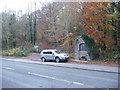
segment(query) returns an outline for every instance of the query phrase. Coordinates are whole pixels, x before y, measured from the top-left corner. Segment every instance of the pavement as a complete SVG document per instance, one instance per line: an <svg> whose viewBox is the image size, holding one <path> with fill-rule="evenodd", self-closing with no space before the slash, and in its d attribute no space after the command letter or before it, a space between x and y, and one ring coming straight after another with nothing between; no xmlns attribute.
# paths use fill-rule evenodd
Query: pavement
<svg viewBox="0 0 120 90"><path fill-rule="evenodd" d="M1 77L2 79L2 88L54 88L66 88L63 90L67 90L67 88L92 88L91 90L94 88L118 88L120 84L120 83L118 80L118 75L120 74L114 73L110 73L94 71L84 70L80 69L76 69L60 67L52 66L44 64L38 64L22 62L18 61L6 60L1 59L2 67L0 67L0 71L2 71ZM51 63L53 62L48 62ZM62 63L57 63L60 64Z"/></svg>
<svg viewBox="0 0 120 90"><path fill-rule="evenodd" d="M73 64L69 63L63 63L49 62L34 61L27 59L12 59L4 58L0 58L0 59L5 60L15 61L27 63L38 64L42 65L46 65L58 67L62 67L75 69L79 69L93 71L105 72L110 73L116 73L120 74L119 69L120 71L120 67L107 66L97 65L89 64L91 65L87 64L75 64L71 63Z"/></svg>

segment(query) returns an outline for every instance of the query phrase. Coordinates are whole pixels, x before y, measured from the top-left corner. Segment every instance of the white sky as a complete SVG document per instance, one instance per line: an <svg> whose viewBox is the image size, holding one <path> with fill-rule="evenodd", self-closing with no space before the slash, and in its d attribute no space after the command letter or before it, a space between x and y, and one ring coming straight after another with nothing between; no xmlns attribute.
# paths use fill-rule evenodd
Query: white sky
<svg viewBox="0 0 120 90"><path fill-rule="evenodd" d="M28 11L28 6L32 5L33 8L34 8L34 2L36 1L37 3L37 8L40 8L41 6L40 2L44 2L57 1L65 1L63 2L70 1L74 1L72 2L77 1L91 1L91 0L0 0L0 12L4 11L5 10L11 10L15 11L22 10L23 12L24 13L27 9ZM120 1L118 0L109 0L112 1ZM92 1L96 1L97 0L93 0ZM99 1L100 0L98 0L98 1ZM33 9L33 10L34 10L34 9Z"/></svg>
<svg viewBox="0 0 120 90"><path fill-rule="evenodd" d="M40 8L41 6L40 2L50 2L50 0L41 0L43 1L40 0L0 0L0 12L4 11L5 10L10 10L17 11L22 10L24 13L27 9L28 11L28 5L30 8L31 4L34 11L34 5L35 1L37 2L36 6L38 7L36 8Z"/></svg>

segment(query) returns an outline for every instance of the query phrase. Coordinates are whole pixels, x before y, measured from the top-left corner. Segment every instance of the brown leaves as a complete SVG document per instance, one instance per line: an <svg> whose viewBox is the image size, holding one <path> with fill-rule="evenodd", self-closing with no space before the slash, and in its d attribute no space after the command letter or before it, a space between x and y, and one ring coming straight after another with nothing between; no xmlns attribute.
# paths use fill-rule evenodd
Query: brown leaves
<svg viewBox="0 0 120 90"><path fill-rule="evenodd" d="M106 48L104 49L108 51L114 49L112 48L114 41L112 37L108 37L101 31L93 30L89 30L85 33L87 33L87 35L94 39L96 44L96 47L104 47ZM100 48L99 50L101 53L105 53L103 48L101 49L103 49L102 52Z"/></svg>
<svg viewBox="0 0 120 90"><path fill-rule="evenodd" d="M89 3L91 2L88 2L84 3L84 8L82 10L82 18L84 21L85 22L81 25L86 29L86 34L92 38L94 39L96 47L98 48L101 53L105 52L106 50L108 51L112 49L112 45L114 44L114 41L112 37L109 37L112 35L107 35L110 33L107 31L115 31L115 27L111 24L112 22L109 23L108 17L110 17L110 15L105 12L109 9L108 7L110 3L108 2L109 3L105 2L107 3L103 2L97 2Z"/></svg>
<svg viewBox="0 0 120 90"><path fill-rule="evenodd" d="M85 23L84 22L83 26L88 29L96 27L94 26L96 25L103 25L103 20L104 22L107 18L107 13L106 15L105 11L107 8L104 4L103 2L85 2L84 4L84 8L82 10L83 16L82 14L82 19L83 19Z"/></svg>

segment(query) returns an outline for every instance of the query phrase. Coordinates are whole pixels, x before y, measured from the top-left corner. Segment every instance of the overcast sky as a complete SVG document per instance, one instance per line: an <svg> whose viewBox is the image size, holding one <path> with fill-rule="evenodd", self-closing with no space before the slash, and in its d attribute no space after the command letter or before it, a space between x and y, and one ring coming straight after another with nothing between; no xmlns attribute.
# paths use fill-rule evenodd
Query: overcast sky
<svg viewBox="0 0 120 90"><path fill-rule="evenodd" d="M0 12L4 11L4 10L13 10L13 11L18 11L18 10L21 10L24 12L28 9L28 6L30 6L32 2L32 7L33 6L35 1L37 2L37 8L40 8L41 6L40 2L49 2L54 0L0 0ZM65 2L65 1L73 1L74 2L74 1L80 1L80 0L55 0L55 1L64 1ZM81 1L91 1L91 0L81 0ZM119 1L119 0L111 0L111 1ZM94 0L92 0L93 2ZM96 1L96 0L95 0ZM97 1L98 1L98 0Z"/></svg>
<svg viewBox="0 0 120 90"><path fill-rule="evenodd" d="M4 11L5 10L10 10L17 11L22 10L24 13L27 9L28 11L28 6L32 5L33 9L34 7L33 8L35 1L37 2L37 8L40 8L41 6L40 2L47 2L45 1L50 2L50 0L41 0L43 1L40 0L0 0L0 12Z"/></svg>

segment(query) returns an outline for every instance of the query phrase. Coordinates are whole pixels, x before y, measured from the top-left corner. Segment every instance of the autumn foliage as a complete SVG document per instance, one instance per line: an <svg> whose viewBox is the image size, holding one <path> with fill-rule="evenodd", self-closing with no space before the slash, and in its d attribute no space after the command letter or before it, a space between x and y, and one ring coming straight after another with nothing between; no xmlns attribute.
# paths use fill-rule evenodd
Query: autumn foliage
<svg viewBox="0 0 120 90"><path fill-rule="evenodd" d="M86 32L87 35L94 39L96 46L96 48L98 48L99 53L106 53L108 51L112 50L112 45L113 47L114 43L113 37L110 36L108 32L112 32L115 31L115 27L114 26L110 24L108 19L110 16L109 12L108 14L107 12L109 8L108 8L110 5L110 3L102 2L95 2L91 3L88 2L84 3L84 8L82 10L82 14L83 12L81 19L82 17L83 22L82 26L85 28Z"/></svg>
<svg viewBox="0 0 120 90"><path fill-rule="evenodd" d="M20 15L17 14L17 12L5 10L5 12L0 13L0 16L2 16L2 44L2 48L3 50L7 50L19 47L30 47L27 45L37 45L41 47L42 48L46 47L48 48L47 46L43 44L38 44L44 42L45 42L51 46L49 48L53 48L60 49L70 54L74 54L74 46L76 45L75 40L79 37L85 34L88 37L92 39L95 43L94 47L96 50L95 54L99 56L103 55L108 52L115 51L119 49L118 47L120 44L120 30L118 30L120 26L118 23L119 23L120 13L120 3L114 2L101 2L103 1L109 1L107 0L101 0L102 1L100 2L59 2L43 3L43 4L40 10L40 8L36 8L35 10L36 11L28 10L32 8L32 4L30 8L29 6L24 15L20 12L18 12L22 14ZM96 1L100 1L100 0L96 0ZM37 7L35 6L37 5L33 5L33 6Z"/></svg>

